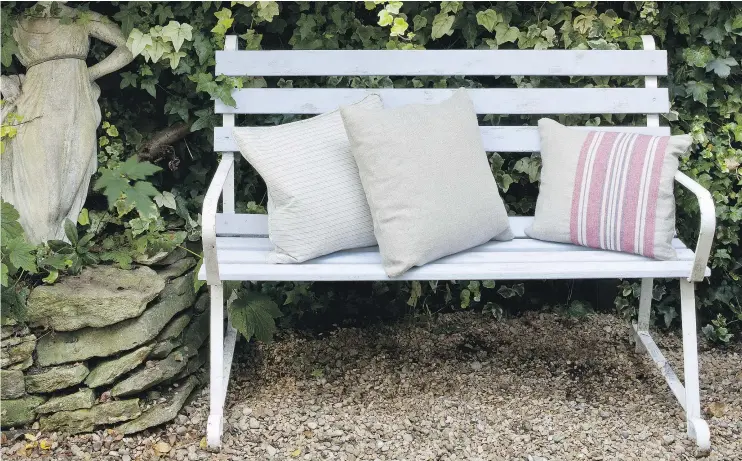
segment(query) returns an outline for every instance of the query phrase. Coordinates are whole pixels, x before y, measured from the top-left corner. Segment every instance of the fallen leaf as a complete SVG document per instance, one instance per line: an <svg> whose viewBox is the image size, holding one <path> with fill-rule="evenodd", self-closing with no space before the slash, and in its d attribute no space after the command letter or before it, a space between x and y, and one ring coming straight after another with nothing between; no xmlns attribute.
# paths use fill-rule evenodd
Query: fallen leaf
<svg viewBox="0 0 742 461"><path fill-rule="evenodd" d="M293 451L290 453L291 457L297 458L298 457L301 455L301 450L302 449L298 448L297 449Z"/></svg>
<svg viewBox="0 0 742 461"><path fill-rule="evenodd" d="M726 411L726 405L721 402L713 402L708 405L707 410L713 417L720 417L724 415Z"/></svg>
<svg viewBox="0 0 742 461"><path fill-rule="evenodd" d="M32 442L37 440L37 437L34 435L29 433L25 433L27 434L24 434L25 439Z"/></svg>
<svg viewBox="0 0 742 461"><path fill-rule="evenodd" d="M43 450L47 450L51 449L52 445L50 441L46 439L42 439L39 443L39 447Z"/></svg>
<svg viewBox="0 0 742 461"><path fill-rule="evenodd" d="M156 454L158 455L162 454L167 453L171 450L171 445L166 442L162 441L155 444L154 444L153 448Z"/></svg>
<svg viewBox="0 0 742 461"><path fill-rule="evenodd" d="M199 445L200 449L205 450L207 449L207 441L206 437L203 437L200 441Z"/></svg>

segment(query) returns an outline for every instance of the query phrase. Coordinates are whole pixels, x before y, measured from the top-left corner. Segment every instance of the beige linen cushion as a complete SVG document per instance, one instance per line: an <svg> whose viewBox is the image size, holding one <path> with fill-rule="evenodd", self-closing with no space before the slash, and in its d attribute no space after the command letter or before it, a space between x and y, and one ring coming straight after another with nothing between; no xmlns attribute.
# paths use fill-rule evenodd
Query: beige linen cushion
<svg viewBox="0 0 742 461"><path fill-rule="evenodd" d="M674 176L678 168L678 157L689 149L692 141L690 136L653 136L619 132L578 130L564 126L550 119L541 119L538 123L541 146L542 167L540 187L532 226L525 231L528 236L543 240L571 243L596 248L632 253L665 260L677 258L672 245L675 228L675 205L673 189Z"/></svg>
<svg viewBox="0 0 742 461"><path fill-rule="evenodd" d="M357 106L340 108L372 216L374 228L385 270L390 277L399 276L409 269L486 242L494 238L508 240L512 238L507 215L484 150L473 104L465 90L458 90L449 100L433 105L411 105L388 110L370 109Z"/></svg>
<svg viewBox="0 0 742 461"><path fill-rule="evenodd" d="M344 249L376 245L372 221L355 162L351 154L348 140L339 111L335 110L309 119L270 127L239 127L233 129L233 135L242 154L266 182L269 199L268 209L269 237L275 247L268 257L269 261L279 263L296 263ZM380 96L373 94L354 105L360 108L379 109L383 107Z"/></svg>

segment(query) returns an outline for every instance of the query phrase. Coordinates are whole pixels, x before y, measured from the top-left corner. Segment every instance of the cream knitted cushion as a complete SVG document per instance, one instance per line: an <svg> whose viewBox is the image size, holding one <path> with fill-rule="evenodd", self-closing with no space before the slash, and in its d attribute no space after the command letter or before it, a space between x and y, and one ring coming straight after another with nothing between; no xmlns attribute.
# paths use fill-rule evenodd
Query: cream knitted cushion
<svg viewBox="0 0 742 461"><path fill-rule="evenodd" d="M339 111L335 110L306 120L269 127L239 127L233 129L233 135L242 154L266 182L269 198L269 237L275 247L268 257L270 261L280 263L296 263L344 249L376 245L372 221L355 162L350 152L348 140ZM383 108L379 95L371 95L354 105L360 108L373 109Z"/></svg>

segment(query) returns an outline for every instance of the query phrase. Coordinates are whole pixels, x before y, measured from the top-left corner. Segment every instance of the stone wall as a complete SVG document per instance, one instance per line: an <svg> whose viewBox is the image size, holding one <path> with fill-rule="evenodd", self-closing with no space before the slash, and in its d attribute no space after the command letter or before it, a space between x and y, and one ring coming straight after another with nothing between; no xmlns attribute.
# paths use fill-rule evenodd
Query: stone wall
<svg viewBox="0 0 742 461"><path fill-rule="evenodd" d="M41 430L71 433L89 432L100 426L109 426L126 435L172 420L188 398L204 379L207 364L208 304L207 294L196 295L193 286L195 260L179 250L157 262L151 261L132 270L103 266L85 268L79 276L68 277L54 285L35 287L28 299L28 325L3 325L0 370L1 424L3 428L38 425Z"/></svg>

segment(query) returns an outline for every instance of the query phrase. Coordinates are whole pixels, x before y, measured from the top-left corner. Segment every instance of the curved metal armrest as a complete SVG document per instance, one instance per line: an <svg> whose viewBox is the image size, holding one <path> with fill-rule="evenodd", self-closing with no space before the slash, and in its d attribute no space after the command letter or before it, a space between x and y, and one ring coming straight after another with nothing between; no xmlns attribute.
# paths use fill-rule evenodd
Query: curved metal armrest
<svg viewBox="0 0 742 461"><path fill-rule="evenodd" d="M700 227L699 234L695 250L695 258L690 276L688 280L692 282L703 281L710 254L711 248L716 225L715 206L711 193L698 183L682 172L678 171L673 178L696 196L699 204L700 214Z"/></svg>
<svg viewBox="0 0 742 461"><path fill-rule="evenodd" d="M203 202L202 217L202 240L207 281L208 285L216 285L221 283L219 274L216 245L216 219L218 203L226 182L234 166L234 157L231 155L225 155L222 159L210 184Z"/></svg>

